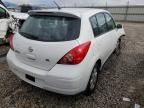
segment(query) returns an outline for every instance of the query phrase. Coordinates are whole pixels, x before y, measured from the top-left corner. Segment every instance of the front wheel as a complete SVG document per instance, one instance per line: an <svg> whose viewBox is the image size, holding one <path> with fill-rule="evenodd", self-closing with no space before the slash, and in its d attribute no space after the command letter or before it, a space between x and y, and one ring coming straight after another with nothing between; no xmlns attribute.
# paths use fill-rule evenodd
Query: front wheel
<svg viewBox="0 0 144 108"><path fill-rule="evenodd" d="M96 64L93 69L88 83L87 87L85 91L85 94L88 96L92 94L94 92L98 78L99 70L100 70L98 65Z"/></svg>
<svg viewBox="0 0 144 108"><path fill-rule="evenodd" d="M121 37L117 42L116 49L115 50L115 54L118 56L121 52Z"/></svg>

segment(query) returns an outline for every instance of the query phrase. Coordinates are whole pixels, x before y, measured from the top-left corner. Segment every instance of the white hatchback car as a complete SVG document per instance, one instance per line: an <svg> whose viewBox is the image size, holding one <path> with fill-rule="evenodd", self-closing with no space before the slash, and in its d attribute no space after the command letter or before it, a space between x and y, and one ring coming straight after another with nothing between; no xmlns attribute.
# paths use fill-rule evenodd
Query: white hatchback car
<svg viewBox="0 0 144 108"><path fill-rule="evenodd" d="M78 8L64 8L59 10L55 9L49 10L41 10L33 11L29 12L29 17L23 25L19 32L15 36L10 38L10 44L11 48L7 56L7 60L10 68L18 77L27 82L35 86L51 91L62 94L70 95L74 95L85 91L85 93L89 94L93 93L96 86L97 78L99 72L105 62L115 49L120 46L120 39L122 35L126 35L121 24L116 25L111 14L107 11L98 9Z"/></svg>

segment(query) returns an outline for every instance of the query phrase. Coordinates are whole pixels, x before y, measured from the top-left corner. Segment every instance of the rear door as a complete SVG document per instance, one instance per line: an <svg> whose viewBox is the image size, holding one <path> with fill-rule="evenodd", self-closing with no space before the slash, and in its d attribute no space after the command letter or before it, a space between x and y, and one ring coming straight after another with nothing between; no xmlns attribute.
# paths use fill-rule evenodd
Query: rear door
<svg viewBox="0 0 144 108"><path fill-rule="evenodd" d="M14 38L14 44L15 54L18 59L22 62L26 64L40 69L47 70L51 70L64 55L72 49L79 44L76 39L79 37L81 21L81 19L79 18L65 16L49 15L33 15L29 17L23 25L19 32L16 35Z"/></svg>
<svg viewBox="0 0 144 108"><path fill-rule="evenodd" d="M109 31L108 26L104 13L99 13L95 15L90 18L90 22L91 22L95 38L94 40L95 42L93 43L95 43L94 47L95 55L99 54L99 55L104 62L109 56L112 52L114 48L115 41L116 37L114 40L115 32L116 34L115 30L113 31L114 30L110 30Z"/></svg>
<svg viewBox="0 0 144 108"><path fill-rule="evenodd" d="M9 16L9 15L6 10L1 7L0 8L0 38L4 38L4 37L6 34L8 28Z"/></svg>
<svg viewBox="0 0 144 108"><path fill-rule="evenodd" d="M107 25L107 34L108 34L110 38L110 42L112 43L111 49L112 48L111 50L113 51L116 47L117 42L119 37L117 31L118 33L118 28L117 30L116 25L114 21L112 16L108 13L104 13Z"/></svg>

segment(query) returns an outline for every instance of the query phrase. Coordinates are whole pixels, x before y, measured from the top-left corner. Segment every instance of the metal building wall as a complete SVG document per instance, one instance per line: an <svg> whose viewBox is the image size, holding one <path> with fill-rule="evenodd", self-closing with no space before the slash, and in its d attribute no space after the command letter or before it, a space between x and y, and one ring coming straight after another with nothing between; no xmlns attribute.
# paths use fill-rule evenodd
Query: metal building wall
<svg viewBox="0 0 144 108"><path fill-rule="evenodd" d="M112 13L113 16L116 21L123 21L138 22L144 22L144 4L143 6L137 5L135 6L65 6L65 7L80 8L99 8L107 10Z"/></svg>
<svg viewBox="0 0 144 108"><path fill-rule="evenodd" d="M144 22L144 6L120 6L116 7L112 6L113 7L96 7L98 8L102 8L107 10L111 12L113 15L115 19L115 20L120 21L129 21L140 22Z"/></svg>

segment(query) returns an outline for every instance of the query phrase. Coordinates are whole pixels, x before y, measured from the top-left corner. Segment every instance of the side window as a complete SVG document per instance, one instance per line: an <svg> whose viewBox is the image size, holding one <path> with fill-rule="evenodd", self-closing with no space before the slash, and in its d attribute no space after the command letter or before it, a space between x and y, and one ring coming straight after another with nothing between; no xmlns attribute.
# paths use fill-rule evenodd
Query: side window
<svg viewBox="0 0 144 108"><path fill-rule="evenodd" d="M95 37L99 35L99 30L97 21L95 16L92 16L90 19L90 21L93 31Z"/></svg>
<svg viewBox="0 0 144 108"><path fill-rule="evenodd" d="M105 13L106 23L107 21L108 30L112 30L116 27L113 19L109 14Z"/></svg>
<svg viewBox="0 0 144 108"><path fill-rule="evenodd" d="M6 11L2 8L0 8L0 19L5 18L6 18Z"/></svg>
<svg viewBox="0 0 144 108"><path fill-rule="evenodd" d="M98 22L100 34L102 34L108 31L107 28L107 26L104 14L102 13L100 13L96 15L97 20Z"/></svg>

